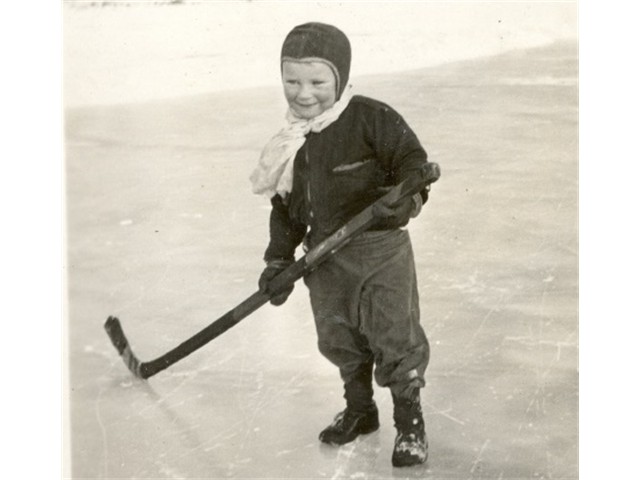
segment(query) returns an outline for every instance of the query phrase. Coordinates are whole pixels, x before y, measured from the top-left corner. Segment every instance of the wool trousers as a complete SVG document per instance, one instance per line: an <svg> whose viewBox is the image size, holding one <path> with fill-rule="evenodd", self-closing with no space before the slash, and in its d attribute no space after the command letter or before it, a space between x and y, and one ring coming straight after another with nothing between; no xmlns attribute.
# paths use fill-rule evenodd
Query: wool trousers
<svg viewBox="0 0 640 480"><path fill-rule="evenodd" d="M389 388L395 396L408 398L424 385L424 374L428 364L430 351L428 340L420 323L420 312L414 256L408 231L401 229L363 232L304 278L308 288L318 337L318 348L326 358L338 367L343 381L347 384L362 376L362 370L375 365L374 376L378 385Z"/></svg>

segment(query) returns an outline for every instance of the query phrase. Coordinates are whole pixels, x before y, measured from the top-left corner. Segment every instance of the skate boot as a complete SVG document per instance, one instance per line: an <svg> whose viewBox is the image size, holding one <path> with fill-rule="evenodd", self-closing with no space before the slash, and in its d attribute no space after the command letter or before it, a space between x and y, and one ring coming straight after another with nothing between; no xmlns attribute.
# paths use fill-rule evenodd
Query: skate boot
<svg viewBox="0 0 640 480"><path fill-rule="evenodd" d="M377 430L379 426L378 410L374 401L367 410L354 410L348 406L345 410L339 413L331 424L320 433L319 438L322 442L334 445L342 445L353 441L358 435L371 433Z"/></svg>
<svg viewBox="0 0 640 480"><path fill-rule="evenodd" d="M417 465L424 463L427 459L428 455L428 442L425 431L424 421L420 404L419 394L415 393L411 398L400 398L393 395L394 407L394 420L397 431L392 458L392 465L396 467L401 467Z"/></svg>
<svg viewBox="0 0 640 480"><path fill-rule="evenodd" d="M320 433L319 438L321 442L336 445L341 445L353 441L358 435L370 433L376 431L379 427L378 409L373 399L372 374L373 363L365 363L359 367L352 379L344 385L347 408L336 416L331 424Z"/></svg>

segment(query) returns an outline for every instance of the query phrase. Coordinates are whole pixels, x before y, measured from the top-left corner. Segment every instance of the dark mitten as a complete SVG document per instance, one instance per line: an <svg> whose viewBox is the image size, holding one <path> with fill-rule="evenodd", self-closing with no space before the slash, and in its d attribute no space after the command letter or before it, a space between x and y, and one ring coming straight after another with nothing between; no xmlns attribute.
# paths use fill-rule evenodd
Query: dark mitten
<svg viewBox="0 0 640 480"><path fill-rule="evenodd" d="M372 211L373 216L379 219L376 224L376 228L389 229L399 228L407 225L410 219L414 217L419 213L422 206L422 197L418 194L411 197L407 197L399 201L396 205L392 205L390 201L381 200L374 205ZM381 193L386 193L394 187L385 187L380 189Z"/></svg>
<svg viewBox="0 0 640 480"><path fill-rule="evenodd" d="M271 291L269 287L270 281L295 262L292 260L273 260L268 262L267 266L262 273L259 279L259 288L261 292L270 295L270 303L275 306L283 305L295 287L293 283L277 291Z"/></svg>

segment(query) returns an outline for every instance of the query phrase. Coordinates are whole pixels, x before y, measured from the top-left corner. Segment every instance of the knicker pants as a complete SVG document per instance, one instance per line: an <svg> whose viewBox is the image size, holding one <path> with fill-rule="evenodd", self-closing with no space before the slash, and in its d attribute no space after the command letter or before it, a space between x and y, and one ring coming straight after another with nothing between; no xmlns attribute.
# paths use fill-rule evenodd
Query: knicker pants
<svg viewBox="0 0 640 480"><path fill-rule="evenodd" d="M408 231L398 230L363 232L304 278L308 287L318 336L319 351L340 369L340 373L345 384L355 379L364 366L375 363L375 379L379 386L389 387L396 396L407 397L424 385L424 375L429 359L429 343L420 322L418 291L413 253Z"/></svg>

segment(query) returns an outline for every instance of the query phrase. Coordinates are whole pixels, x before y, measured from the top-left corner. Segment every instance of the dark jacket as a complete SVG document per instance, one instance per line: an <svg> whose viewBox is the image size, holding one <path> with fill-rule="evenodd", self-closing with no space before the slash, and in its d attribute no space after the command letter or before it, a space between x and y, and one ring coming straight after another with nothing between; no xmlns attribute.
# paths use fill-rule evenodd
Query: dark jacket
<svg viewBox="0 0 640 480"><path fill-rule="evenodd" d="M297 153L295 159L292 192L284 199L277 195L272 198L272 210L270 218L270 242L265 254L265 260L292 259L296 248L307 233L311 248L330 235L358 213L382 195L380 188L398 184L423 167L427 161L427 155L416 136L401 116L386 104L364 96L354 96L345 110L336 121L318 133L309 133L304 144ZM426 190L422 198L426 201Z"/></svg>

